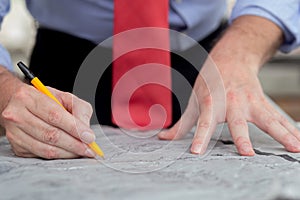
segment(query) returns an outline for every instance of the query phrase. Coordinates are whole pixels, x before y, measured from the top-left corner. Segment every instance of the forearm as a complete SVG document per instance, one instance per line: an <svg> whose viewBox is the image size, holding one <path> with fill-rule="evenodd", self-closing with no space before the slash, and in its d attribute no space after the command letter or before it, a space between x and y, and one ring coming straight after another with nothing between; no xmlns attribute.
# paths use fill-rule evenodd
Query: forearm
<svg viewBox="0 0 300 200"><path fill-rule="evenodd" d="M211 55L213 59L221 70L227 70L226 68L234 67L236 70L236 66L243 67L249 67L254 73L258 73L259 69L266 61L272 57L282 42L283 40L283 34L281 30L277 25L266 19L260 17L250 16L243 16L236 19L226 31L223 36L218 42L212 51Z"/></svg>

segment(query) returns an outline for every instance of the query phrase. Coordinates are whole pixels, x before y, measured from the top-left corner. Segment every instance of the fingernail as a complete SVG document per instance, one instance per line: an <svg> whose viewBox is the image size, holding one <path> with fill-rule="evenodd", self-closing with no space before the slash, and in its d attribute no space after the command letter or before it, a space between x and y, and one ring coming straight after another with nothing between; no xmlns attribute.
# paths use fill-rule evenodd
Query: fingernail
<svg viewBox="0 0 300 200"><path fill-rule="evenodd" d="M87 148L85 152L85 155L88 157L94 157L92 158L96 157L95 151L94 153L91 149Z"/></svg>
<svg viewBox="0 0 300 200"><path fill-rule="evenodd" d="M200 154L202 149L202 145L198 145L194 147L193 148L193 153Z"/></svg>
<svg viewBox="0 0 300 200"><path fill-rule="evenodd" d="M81 138L80 139L84 142L88 144L92 143L95 139L95 135L91 133L87 132L83 132L81 135Z"/></svg>

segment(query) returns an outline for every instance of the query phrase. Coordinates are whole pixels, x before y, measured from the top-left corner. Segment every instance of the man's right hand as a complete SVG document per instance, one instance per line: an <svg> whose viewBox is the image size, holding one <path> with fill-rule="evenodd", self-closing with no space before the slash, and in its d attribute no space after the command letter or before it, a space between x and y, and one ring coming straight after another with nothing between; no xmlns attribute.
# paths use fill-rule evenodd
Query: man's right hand
<svg viewBox="0 0 300 200"><path fill-rule="evenodd" d="M82 156L87 157L95 157L95 154L87 145L95 140L95 135L88 125L92 114L92 108L88 103L69 93L63 92L50 88L49 89L67 110L63 108L50 98L37 90L33 87L23 83L7 72L0 71L0 80L3 84L0 87L0 93L7 96L0 101L2 111L0 119L1 125L5 128L6 136L10 143L15 154L21 157L39 157L47 159L70 158L74 158ZM15 83L9 86L11 90L3 89L7 82Z"/></svg>

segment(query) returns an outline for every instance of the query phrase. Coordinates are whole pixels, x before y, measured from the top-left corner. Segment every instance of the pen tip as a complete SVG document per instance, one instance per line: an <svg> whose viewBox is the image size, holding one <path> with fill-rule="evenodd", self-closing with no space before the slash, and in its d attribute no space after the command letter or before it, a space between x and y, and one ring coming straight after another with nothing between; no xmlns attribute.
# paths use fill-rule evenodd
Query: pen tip
<svg viewBox="0 0 300 200"><path fill-rule="evenodd" d="M104 154L100 147L98 146L96 142L91 142L93 143L89 144L89 147L99 156L103 158L104 158Z"/></svg>

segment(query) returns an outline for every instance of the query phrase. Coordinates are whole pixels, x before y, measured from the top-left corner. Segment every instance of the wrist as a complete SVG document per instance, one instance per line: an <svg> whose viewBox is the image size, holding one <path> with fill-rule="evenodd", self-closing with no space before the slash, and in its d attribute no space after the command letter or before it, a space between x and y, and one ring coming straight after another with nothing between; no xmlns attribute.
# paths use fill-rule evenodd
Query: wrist
<svg viewBox="0 0 300 200"><path fill-rule="evenodd" d="M277 49L283 41L283 34L281 29L276 25L272 22L260 17L252 16L242 16L235 20L215 46L211 52L210 55L213 60L217 65L220 70L230 70L228 71L237 70L241 70L246 69L251 71L256 74L257 74L260 68L269 58L273 56Z"/></svg>
<svg viewBox="0 0 300 200"><path fill-rule="evenodd" d="M14 75L12 73L0 66L0 97L1 95L0 102L0 125L3 125L3 123L1 115L2 112L5 108L10 100L12 96L15 92L17 88L21 87L22 84L24 84L21 80Z"/></svg>
<svg viewBox="0 0 300 200"><path fill-rule="evenodd" d="M229 73L233 75L234 75L234 72L241 73L244 71L246 71L257 75L262 65L261 61L257 55L249 53L245 54L246 55L241 55L241 52L239 52L234 49L227 48L227 51L222 48L214 48L210 54L210 57L220 72L221 73Z"/></svg>

